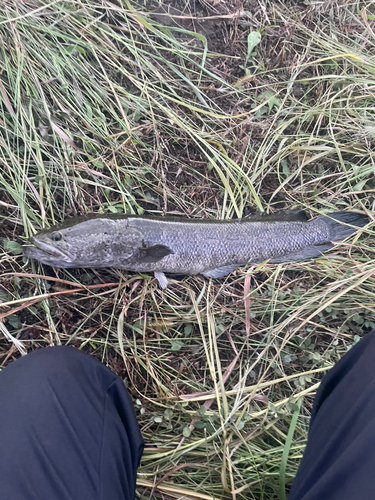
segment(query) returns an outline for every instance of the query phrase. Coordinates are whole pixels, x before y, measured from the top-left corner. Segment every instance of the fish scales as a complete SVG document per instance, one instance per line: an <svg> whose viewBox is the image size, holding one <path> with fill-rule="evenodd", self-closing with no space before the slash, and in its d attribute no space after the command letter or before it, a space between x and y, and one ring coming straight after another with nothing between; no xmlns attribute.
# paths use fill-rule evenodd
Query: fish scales
<svg viewBox="0 0 375 500"><path fill-rule="evenodd" d="M32 245L24 245L24 254L43 263L58 267L90 267L94 268L115 267L131 271L146 272L153 271L163 289L168 282L163 272L195 275L199 273L216 278L227 275L236 268L247 264L268 261L276 263L294 261L317 257L334 246L334 242L341 241L354 233L369 222L369 217L355 212L337 212L308 221L306 215L300 211L286 211L268 215L256 215L245 219L224 221L204 219L187 219L175 217L137 216L121 214L93 214L69 219L51 228L43 230L32 238Z"/></svg>
<svg viewBox="0 0 375 500"><path fill-rule="evenodd" d="M318 244L328 241L328 227L324 222L317 219L307 224L303 222L258 222L232 221L209 224L196 221L188 222L160 221L136 218L129 218L128 225L139 230L144 234L144 245L150 247L159 244L169 247L174 253L166 256L159 262L146 263L138 261L138 255L135 255L125 263L118 262L117 268L125 265L128 270L139 271L155 271L195 274L232 264L237 267L251 262L257 263L293 252L309 246ZM116 221L121 225L122 221Z"/></svg>

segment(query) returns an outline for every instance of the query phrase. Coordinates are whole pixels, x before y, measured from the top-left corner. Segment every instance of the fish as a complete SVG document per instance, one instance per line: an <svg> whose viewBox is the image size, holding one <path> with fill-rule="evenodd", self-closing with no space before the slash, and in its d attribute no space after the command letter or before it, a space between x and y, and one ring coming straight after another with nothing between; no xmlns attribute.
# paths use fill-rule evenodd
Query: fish
<svg viewBox="0 0 375 500"><path fill-rule="evenodd" d="M368 224L369 216L349 211L335 212L309 219L303 210L287 210L269 214L256 214L242 219L218 220L155 216L140 216L128 214L89 214L68 219L57 225L41 231L31 238L31 244L24 246L24 255L44 264L60 268L115 268L144 273L154 272L162 288L167 287L168 281L164 273L192 275L201 274L206 277L219 278L224 277L239 267L265 262L280 263L304 260L318 257L338 243Z"/></svg>

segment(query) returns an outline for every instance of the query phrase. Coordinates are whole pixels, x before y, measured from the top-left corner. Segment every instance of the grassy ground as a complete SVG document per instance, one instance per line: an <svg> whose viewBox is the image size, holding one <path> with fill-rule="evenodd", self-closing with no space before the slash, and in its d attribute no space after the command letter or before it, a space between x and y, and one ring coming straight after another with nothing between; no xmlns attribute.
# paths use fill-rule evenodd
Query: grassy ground
<svg viewBox="0 0 375 500"><path fill-rule="evenodd" d="M111 270L58 270L23 260L21 244L37 230L75 214L90 212L121 212L229 218L260 210L304 208L310 215L348 209L370 213L374 210L375 112L374 14L372 2L284 2L259 0L182 2L137 4L120 0L116 2L23 0L5 2L0 14L0 331L0 362L3 367L22 353L55 344L70 344L94 355L123 377L134 399L137 414L147 445L138 477L138 492L142 498L211 498L282 499L295 474L304 449L313 399L322 375L375 324L373 226L318 260L288 265L263 265L254 270L239 269L222 281L180 276L163 292L153 277Z"/></svg>

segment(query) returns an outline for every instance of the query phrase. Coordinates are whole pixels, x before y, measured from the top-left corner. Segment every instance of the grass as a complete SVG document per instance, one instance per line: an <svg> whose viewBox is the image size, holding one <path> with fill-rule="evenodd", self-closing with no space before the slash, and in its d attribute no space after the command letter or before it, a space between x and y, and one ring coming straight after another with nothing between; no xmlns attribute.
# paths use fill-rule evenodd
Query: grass
<svg viewBox="0 0 375 500"><path fill-rule="evenodd" d="M202 277L180 277L162 292L153 277L112 270L54 270L23 259L20 246L33 232L76 214L103 211L226 218L240 217L250 211L305 208L311 216L336 210L356 210L372 214L374 206L375 69L371 3L319 3L311 5L260 1L236 16L236 5L197 4L185 19L161 12L159 4L59 1L46 3L29 0L20 3L8 2L0 14L0 269L0 359L2 367L24 353L53 344L71 344L97 357L123 377L134 400L138 419L147 444L138 476L138 492L142 498L213 498L282 499L294 476L305 445L313 399L323 374L363 335L375 326L373 226L318 260L287 265L261 265L254 269L239 269L223 280L207 280ZM261 34L259 45L251 46L254 30Z"/></svg>

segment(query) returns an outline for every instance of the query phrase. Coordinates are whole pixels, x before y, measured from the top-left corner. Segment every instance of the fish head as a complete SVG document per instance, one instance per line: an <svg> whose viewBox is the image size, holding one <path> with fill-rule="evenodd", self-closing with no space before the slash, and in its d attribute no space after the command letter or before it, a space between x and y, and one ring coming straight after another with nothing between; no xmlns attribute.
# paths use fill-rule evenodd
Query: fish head
<svg viewBox="0 0 375 500"><path fill-rule="evenodd" d="M75 218L67 220L63 223L41 231L30 239L30 245L24 246L24 254L28 257L33 258L45 264L57 267L71 267L78 266L82 258L83 248L92 244L90 232L86 226L85 221L77 222Z"/></svg>
<svg viewBox="0 0 375 500"><path fill-rule="evenodd" d="M69 267L73 266L77 259L76 247L74 245L74 237L65 234L65 231L59 231L55 230L51 232L46 230L39 233L30 239L30 245L24 245L24 254L28 257L33 258L45 264L57 267Z"/></svg>
<svg viewBox="0 0 375 500"><path fill-rule="evenodd" d="M124 235L124 231L120 231L117 221L102 217L82 216L68 219L62 223L41 231L30 239L30 245L24 245L24 253L26 257L33 258L45 264L57 267L69 268L76 267L110 267L116 265L114 261L114 251ZM126 251L126 245L122 245L122 257L127 257L134 250Z"/></svg>

